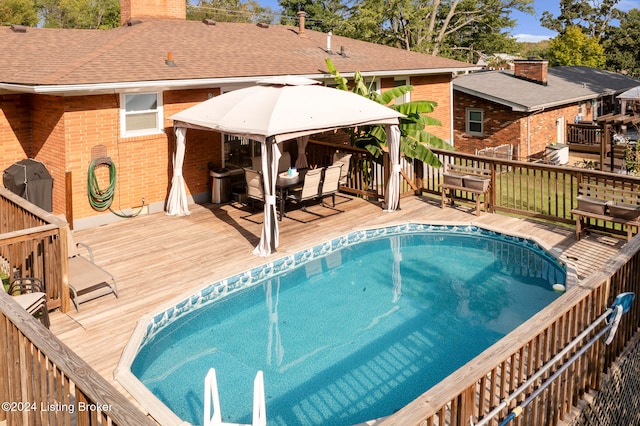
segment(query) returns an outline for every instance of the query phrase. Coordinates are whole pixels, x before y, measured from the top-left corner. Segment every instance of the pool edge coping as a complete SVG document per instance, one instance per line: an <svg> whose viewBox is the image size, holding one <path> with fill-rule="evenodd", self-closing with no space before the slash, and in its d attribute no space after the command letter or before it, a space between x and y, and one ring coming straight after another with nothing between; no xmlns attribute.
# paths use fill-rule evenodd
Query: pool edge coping
<svg viewBox="0 0 640 426"><path fill-rule="evenodd" d="M211 283L205 284L197 290L191 290L174 298L145 315L138 320L116 366L113 374L114 380L120 384L137 402L143 411L152 417L162 426L193 426L190 422L184 421L151 392L131 371L132 364L148 332L148 325L158 316L197 294L201 293L205 289L240 274L226 276ZM578 278L577 271L573 262L556 249L551 247L536 237L513 231L502 230L497 226L478 224L473 221L462 222L454 221L424 221L407 220L399 222L356 227L333 238L329 238L329 242L354 233L370 230L392 228L405 225L424 225L472 227L534 242L547 253L565 266L565 276L566 292L569 288L578 284ZM277 262L284 262L285 259L323 244L308 245L294 252L286 251L278 252L280 256L275 257L252 270ZM223 422L223 425L235 425L235 424Z"/></svg>

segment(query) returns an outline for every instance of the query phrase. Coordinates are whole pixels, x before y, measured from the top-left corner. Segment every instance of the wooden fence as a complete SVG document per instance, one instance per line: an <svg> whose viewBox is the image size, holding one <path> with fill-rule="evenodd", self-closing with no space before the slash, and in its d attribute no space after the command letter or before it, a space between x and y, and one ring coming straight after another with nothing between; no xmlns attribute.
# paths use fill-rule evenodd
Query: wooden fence
<svg viewBox="0 0 640 426"><path fill-rule="evenodd" d="M147 426L158 425L143 413L77 355L23 309L4 292L0 292L0 345L3 349L0 353L0 400L2 404L0 420L10 426L15 425L118 425Z"/></svg>
<svg viewBox="0 0 640 426"><path fill-rule="evenodd" d="M570 212L577 204L577 190L580 182L596 183L633 191L640 193L640 178L635 176L616 174L572 167L547 165L543 164L505 160L441 150L433 150L439 157L443 163L449 162L491 169L490 211L514 214L560 223L575 224L574 219ZM440 194L439 185L442 181L442 169L434 168L426 166L421 187L425 193ZM621 227L611 222L589 219L587 223L589 227L616 234L623 234ZM474 194L458 191L456 198L474 203Z"/></svg>
<svg viewBox="0 0 640 426"><path fill-rule="evenodd" d="M47 304L50 309L59 308L64 312L68 311L70 304L67 271L68 271L66 234L67 230L66 222L46 211L28 202L5 188L0 188L0 270L6 274L9 281L18 277L37 277L43 281L47 295Z"/></svg>

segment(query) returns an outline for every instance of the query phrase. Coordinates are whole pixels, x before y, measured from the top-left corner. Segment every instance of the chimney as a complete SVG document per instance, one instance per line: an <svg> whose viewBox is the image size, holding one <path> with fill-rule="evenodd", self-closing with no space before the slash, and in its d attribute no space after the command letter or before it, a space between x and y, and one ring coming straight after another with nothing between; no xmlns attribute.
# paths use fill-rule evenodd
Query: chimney
<svg viewBox="0 0 640 426"><path fill-rule="evenodd" d="M300 37L306 37L305 32L305 17L306 13L302 10L297 12L297 15L299 19L299 33L298 33Z"/></svg>
<svg viewBox="0 0 640 426"><path fill-rule="evenodd" d="M121 16L121 25L125 25L131 19L153 18L172 19L177 19L186 20L186 2L183 0L120 0Z"/></svg>
<svg viewBox="0 0 640 426"><path fill-rule="evenodd" d="M514 61L514 77L537 83L546 86L548 78L548 61L539 59L530 59L522 60L518 59Z"/></svg>

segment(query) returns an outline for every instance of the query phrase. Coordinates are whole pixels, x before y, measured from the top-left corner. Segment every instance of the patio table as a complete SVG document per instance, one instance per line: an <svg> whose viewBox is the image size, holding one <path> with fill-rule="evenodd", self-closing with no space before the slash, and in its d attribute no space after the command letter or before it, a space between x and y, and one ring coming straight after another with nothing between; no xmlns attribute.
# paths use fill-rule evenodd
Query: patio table
<svg viewBox="0 0 640 426"><path fill-rule="evenodd" d="M279 220L280 222L285 215L285 200L288 195L290 189L297 187L302 185L304 181L304 177L306 176L307 169L298 169L298 175L295 177L288 178L281 177L279 174L276 181L276 186L277 196L279 200Z"/></svg>

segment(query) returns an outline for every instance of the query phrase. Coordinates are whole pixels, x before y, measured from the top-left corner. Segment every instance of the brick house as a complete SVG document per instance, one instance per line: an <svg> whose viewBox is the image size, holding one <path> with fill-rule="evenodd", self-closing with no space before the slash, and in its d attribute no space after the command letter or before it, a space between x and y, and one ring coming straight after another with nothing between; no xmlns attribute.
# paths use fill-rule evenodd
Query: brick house
<svg viewBox="0 0 640 426"><path fill-rule="evenodd" d="M326 69L325 58L330 57L342 75L348 78L358 71L376 83L379 91L402 83L415 85L411 98L436 101L439 105L432 116L442 122L442 126L428 130L446 140L453 140L451 82L454 74L476 69L470 64L335 36L331 40L334 51L329 50L327 34L304 29L304 19L295 27L276 25L187 21L185 0L121 0L122 26L111 30L84 30L29 28L20 26L0 27L0 45L4 59L0 64L0 171L25 158L33 158L43 162L53 177L53 213L66 213L76 230L119 220L113 213L96 211L88 201L88 167L96 156L107 155L116 165L116 186L112 208L125 214L133 211L144 202L150 212L163 210L172 175L173 123L166 117L221 93L250 85L269 76L298 75L331 83L333 79ZM220 167L226 154L222 134L192 131L188 135L184 174L190 202L209 199L209 163ZM101 189L109 183L105 167L96 170Z"/></svg>
<svg viewBox="0 0 640 426"><path fill-rule="evenodd" d="M615 96L637 85L639 80L626 76L602 70L582 66L548 67L548 62L543 60L514 60L514 70L480 72L457 77L454 81L454 144L459 151L473 153L480 149L508 144L514 146L514 157L517 152L520 160L534 159L543 155L547 146L552 143L564 143L567 124L586 121L595 121L598 117L610 112L616 107Z"/></svg>

